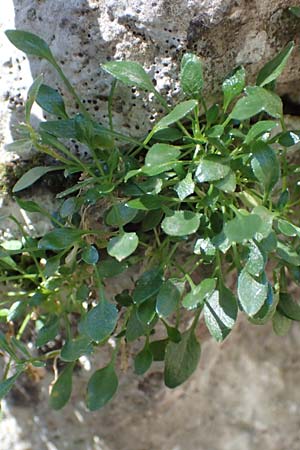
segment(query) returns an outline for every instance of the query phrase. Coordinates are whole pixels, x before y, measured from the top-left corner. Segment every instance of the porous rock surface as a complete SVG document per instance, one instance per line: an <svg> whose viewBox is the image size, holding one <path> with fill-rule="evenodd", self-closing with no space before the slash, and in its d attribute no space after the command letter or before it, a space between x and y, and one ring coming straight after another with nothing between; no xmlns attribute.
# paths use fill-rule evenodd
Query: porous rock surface
<svg viewBox="0 0 300 450"><path fill-rule="evenodd" d="M209 97L217 97L221 82L229 71L241 64L246 67L251 81L258 69L290 40L297 39L300 29L300 21L289 13L288 8L298 2L292 0L94 0L13 0L15 25L5 22L5 28L14 27L31 31L43 37L49 44L54 54L75 86L90 112L100 121L107 124L107 100L112 79L104 73L100 66L107 61L117 59L135 60L142 64L152 77L158 89L169 98L170 103L178 101L180 94L178 84L178 70L181 57L187 51L195 52L202 59L205 69L205 90ZM156 114L162 111L148 95L123 86L118 86L114 102L114 120L117 128L138 135L145 133L156 118ZM6 93L6 98L12 109L20 109L24 100L26 84L23 73L27 71L27 60L8 43L2 42L9 59L2 63L2 88ZM299 54L295 51L278 85L282 92L294 91L299 81ZM47 83L56 87L63 87L47 62L30 58L31 69L34 76L43 71ZM7 5L12 4L12 0L6 0ZM5 39L2 34L1 41Z"/></svg>

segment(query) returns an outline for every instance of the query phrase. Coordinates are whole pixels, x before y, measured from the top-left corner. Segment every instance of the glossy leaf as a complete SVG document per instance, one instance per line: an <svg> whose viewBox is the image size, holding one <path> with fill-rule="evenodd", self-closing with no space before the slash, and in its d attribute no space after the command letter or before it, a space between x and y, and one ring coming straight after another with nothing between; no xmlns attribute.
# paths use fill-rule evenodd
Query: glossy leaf
<svg viewBox="0 0 300 450"><path fill-rule="evenodd" d="M232 292L223 285L222 284L218 290L214 291L212 295L207 298L204 302L204 308L203 310L205 323L211 335L219 342L223 341L231 331L236 321L238 309L237 302Z"/></svg>
<svg viewBox="0 0 300 450"><path fill-rule="evenodd" d="M107 246L107 251L110 256L115 257L118 261L122 261L133 253L136 249L138 245L139 240L137 235L134 231L130 233L122 233L117 236L110 239Z"/></svg>
<svg viewBox="0 0 300 450"><path fill-rule="evenodd" d="M243 309L247 315L252 316L256 314L260 309L263 305L267 297L268 291L268 284L264 277L260 277L260 279L256 279L248 273L246 269L243 269L240 274L238 280L238 297L241 305Z"/></svg>
<svg viewBox="0 0 300 450"><path fill-rule="evenodd" d="M266 263L266 256L254 241L250 241L248 245L249 252L246 264L245 263L245 268L249 274L255 277L255 276L259 276L264 271Z"/></svg>
<svg viewBox="0 0 300 450"><path fill-rule="evenodd" d="M278 228L280 232L287 236L291 237L295 236L299 236L300 238L300 228L294 225L286 220L279 219L278 222Z"/></svg>
<svg viewBox="0 0 300 450"><path fill-rule="evenodd" d="M196 286L192 288L191 292L185 295L183 299L182 304L185 308L189 310L194 309L202 305L205 299L211 296L216 286L216 278L207 278L202 281Z"/></svg>
<svg viewBox="0 0 300 450"><path fill-rule="evenodd" d="M174 188L177 193L178 196L181 201L188 197L190 195L194 193L195 183L192 178L192 174L188 173L185 178L180 181Z"/></svg>
<svg viewBox="0 0 300 450"><path fill-rule="evenodd" d="M105 71L114 77L118 80L129 86L136 86L142 89L148 90L153 92L155 90L150 77L145 71L142 66L138 63L130 61L114 61L106 63L102 66Z"/></svg>
<svg viewBox="0 0 300 450"><path fill-rule="evenodd" d="M159 121L154 127L153 132L167 127L177 122L183 118L194 110L198 103L196 100L187 100L176 105L173 110Z"/></svg>
<svg viewBox="0 0 300 450"><path fill-rule="evenodd" d="M230 165L226 164L223 158L216 156L212 156L210 157L206 157L201 160L198 165L196 170L195 177L199 183L212 181L219 180L225 178L229 174L230 170Z"/></svg>
<svg viewBox="0 0 300 450"><path fill-rule="evenodd" d="M127 268L128 267L126 263L118 261L114 258L109 257L104 260L100 262L97 266L98 273L101 278L104 278L116 276L124 272Z"/></svg>
<svg viewBox="0 0 300 450"><path fill-rule="evenodd" d="M54 171L62 170L60 169L62 168L53 166L49 167L45 166L38 166L31 169L24 174L18 181L13 188L13 192L18 192L25 189L33 184L43 176L47 173Z"/></svg>
<svg viewBox="0 0 300 450"><path fill-rule="evenodd" d="M69 247L79 241L82 235L81 230L66 227L64 228L58 228L53 230L49 232L39 241L38 246L39 249L50 250L56 251L65 249L65 248Z"/></svg>
<svg viewBox="0 0 300 450"><path fill-rule="evenodd" d="M295 145L299 144L300 140L300 133L298 132L291 131L287 131L280 134L278 140L279 144L280 144L285 147L291 147Z"/></svg>
<svg viewBox="0 0 300 450"><path fill-rule="evenodd" d="M292 14L298 18L300 18L300 7L296 6L292 7L290 7L289 10Z"/></svg>
<svg viewBox="0 0 300 450"><path fill-rule="evenodd" d="M135 304L140 304L152 297L158 292L161 286L163 281L162 274L162 270L159 268L154 268L147 271L142 274L136 283L135 288L133 292L133 300Z"/></svg>
<svg viewBox="0 0 300 450"><path fill-rule="evenodd" d="M232 100L240 94L243 90L245 86L245 79L246 75L244 67L239 67L234 71L229 74L225 79L222 85L222 87L224 98L224 102L223 107L226 112L228 107Z"/></svg>
<svg viewBox="0 0 300 450"><path fill-rule="evenodd" d="M138 338L146 333L148 329L148 327L140 321L140 320L137 313L137 307L133 307L129 319L127 323L126 334L126 339L128 342L132 342Z"/></svg>
<svg viewBox="0 0 300 450"><path fill-rule="evenodd" d="M277 79L281 74L294 47L294 42L289 42L285 48L279 53L260 70L257 77L256 84L260 86L266 85Z"/></svg>
<svg viewBox="0 0 300 450"><path fill-rule="evenodd" d="M71 340L67 340L61 350L60 357L64 361L70 362L75 361L81 357L81 356L91 354L93 350L93 346L92 346L90 338L83 335Z"/></svg>
<svg viewBox="0 0 300 450"><path fill-rule="evenodd" d="M14 46L25 53L29 55L37 56L43 58L47 60L51 63L55 62L54 58L48 45L44 40L34 34L26 31L16 30L7 30L5 33L7 37Z"/></svg>
<svg viewBox="0 0 300 450"><path fill-rule="evenodd" d="M278 241L276 251L278 256L282 259L289 264L296 266L300 266L300 255L294 249L280 241Z"/></svg>
<svg viewBox="0 0 300 450"><path fill-rule="evenodd" d="M235 192L236 188L236 176L234 172L230 169L229 173L222 179L214 182L214 185L220 190L225 192L226 193L231 193Z"/></svg>
<svg viewBox="0 0 300 450"><path fill-rule="evenodd" d="M255 235L260 229L262 225L262 221L259 215L255 214L244 213L240 214L230 221L225 224L224 229L225 236L232 242L240 243L246 240L252 239Z"/></svg>
<svg viewBox="0 0 300 450"><path fill-rule="evenodd" d="M130 222L134 219L137 214L137 211L132 208L125 203L121 203L112 206L105 218L105 221L107 225L116 226L122 226Z"/></svg>
<svg viewBox="0 0 300 450"><path fill-rule="evenodd" d="M265 112L271 116L276 118L280 118L282 114L282 103L280 97L273 93L263 88L258 86L248 87L246 90L247 95L239 100L234 107L230 115L231 118L241 121L249 119L254 116L262 112Z"/></svg>
<svg viewBox="0 0 300 450"><path fill-rule="evenodd" d="M167 340L169 339L161 339L163 340L158 340L150 342L149 347L150 350L153 356L153 360L156 361L164 361L165 357L165 355L166 347L169 341Z"/></svg>
<svg viewBox="0 0 300 450"><path fill-rule="evenodd" d="M118 317L118 311L116 306L104 299L99 302L97 306L93 307L88 313L86 317L85 324L85 331L91 339L98 342L102 342L110 336L114 330L116 326Z"/></svg>
<svg viewBox="0 0 300 450"><path fill-rule="evenodd" d="M273 149L265 143L261 141L257 141L252 147L252 151L251 166L255 176L258 180L264 187L267 194L271 191L279 180L280 172L280 167L275 153Z"/></svg>
<svg viewBox="0 0 300 450"><path fill-rule="evenodd" d="M244 143L248 145L259 138L259 137L265 133L269 132L274 128L277 126L277 122L269 120L264 120L256 123L252 126L248 132L246 137Z"/></svg>
<svg viewBox="0 0 300 450"><path fill-rule="evenodd" d="M94 411L101 408L113 397L117 390L118 386L118 378L116 374L115 370L112 364L105 367L94 372L90 379L88 383L87 390L87 406L90 411Z"/></svg>
<svg viewBox="0 0 300 450"><path fill-rule="evenodd" d="M185 382L192 374L196 370L200 357L201 349L200 345L195 336L193 329L190 329L183 334L181 341L177 343L170 341L166 347L164 379L166 386L170 388L174 388Z"/></svg>
<svg viewBox="0 0 300 450"><path fill-rule="evenodd" d="M93 265L97 263L99 259L99 253L96 247L92 245L90 245L84 249L81 256L82 256L83 261L87 263L87 264L91 264Z"/></svg>
<svg viewBox="0 0 300 450"><path fill-rule="evenodd" d="M184 283L180 283L175 279L169 279L163 283L158 293L156 301L156 310L157 314L161 317L166 318L176 311L184 288Z"/></svg>
<svg viewBox="0 0 300 450"><path fill-rule="evenodd" d="M58 92L58 91L47 85L43 84L39 87L38 93L36 99L36 103L43 109L47 112L54 115L58 116L64 119L68 119L68 116L66 112L65 107L64 101L62 97Z"/></svg>
<svg viewBox="0 0 300 450"><path fill-rule="evenodd" d="M74 366L73 362L67 366L61 373L52 387L49 402L51 409L58 410L64 407L69 400L71 395L72 389L72 377Z"/></svg>
<svg viewBox="0 0 300 450"><path fill-rule="evenodd" d="M164 218L161 224L162 229L167 235L174 236L184 236L192 234L196 232L200 225L200 214L189 211L175 211L169 215Z"/></svg>
<svg viewBox="0 0 300 450"><path fill-rule="evenodd" d="M179 148L168 144L154 144L150 149L147 154L145 160L145 165L142 169L143 173L144 173L150 176L154 176L167 171L173 168L177 164L180 153Z"/></svg>
<svg viewBox="0 0 300 450"><path fill-rule="evenodd" d="M152 322L157 318L155 306L156 308L156 301L155 297L151 297L153 298L148 299L140 304L139 304L137 312L138 319L139 319L141 323L147 326L150 326Z"/></svg>
<svg viewBox="0 0 300 450"><path fill-rule="evenodd" d="M198 98L201 94L203 87L203 75L202 64L199 58L195 54L189 53L185 53L181 61L180 83L183 91L187 96L194 98Z"/></svg>

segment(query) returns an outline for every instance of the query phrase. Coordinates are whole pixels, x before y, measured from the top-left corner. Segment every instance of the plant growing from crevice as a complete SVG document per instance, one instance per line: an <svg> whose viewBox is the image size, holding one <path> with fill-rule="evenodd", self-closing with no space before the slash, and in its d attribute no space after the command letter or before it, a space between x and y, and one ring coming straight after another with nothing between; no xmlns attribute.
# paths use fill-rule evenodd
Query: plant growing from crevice
<svg viewBox="0 0 300 450"><path fill-rule="evenodd" d="M300 131L287 131L284 121L281 99L273 91L295 44L291 42L259 71L255 85L247 85L245 68L239 66L223 81L223 104L207 107L203 93L202 65L197 56L186 53L181 62L180 79L183 100L172 108L155 88L149 76L139 64L127 61L108 62L102 68L114 78L108 104L109 126L99 125L89 114L44 41L29 32L10 30L5 33L11 42L26 53L45 59L55 68L80 109L80 114L70 115L58 91L43 83L43 75L38 76L29 89L25 110L25 122L20 125L21 139L12 144L13 149L30 148L55 159L56 165L34 167L22 176L14 186L15 200L24 212L45 214L51 221L54 228L42 237L32 237L24 224L12 217L22 237L2 241L0 248L0 279L5 291L0 300L0 317L3 329L9 322L10 332L0 334L0 349L9 359L0 386L0 398L4 397L21 374L52 359L64 369L55 378L50 397L50 404L55 410L63 407L71 397L73 368L82 356L90 355L99 347L112 343L110 363L95 371L88 382L86 402L90 410L101 408L112 398L118 388L117 363L121 343L129 345L138 339L143 347L134 357L134 371L141 376L149 370L153 361L164 361L164 381L172 389L186 381L196 368L200 357L200 343L197 336L198 321L204 321L211 335L219 342L224 340L233 329L239 311L246 315L252 324L261 325L271 320L276 334L285 335L294 319L300 321L300 307L288 290L290 282L300 283L300 230L297 209L299 201L298 166L287 161L288 153L300 141ZM113 98L116 81L151 92L167 112L154 126L150 133L141 140L124 135L114 129ZM61 201L60 208L52 214L41 204L19 197L18 193L51 171L63 171L66 178L78 173L78 182L56 195ZM123 291L110 298L105 287L118 282L118 276L130 277L134 273L134 288ZM31 109L34 102L56 119L41 122L35 130L31 124ZM76 140L89 149L90 159L84 160L70 151L67 144L68 139ZM29 350L22 336L31 325L35 330L35 350ZM51 351L47 345L60 336L60 348ZM160 323L166 335L158 340L155 331ZM237 280L236 287L229 288L228 277ZM98 210L102 220L91 220Z"/></svg>

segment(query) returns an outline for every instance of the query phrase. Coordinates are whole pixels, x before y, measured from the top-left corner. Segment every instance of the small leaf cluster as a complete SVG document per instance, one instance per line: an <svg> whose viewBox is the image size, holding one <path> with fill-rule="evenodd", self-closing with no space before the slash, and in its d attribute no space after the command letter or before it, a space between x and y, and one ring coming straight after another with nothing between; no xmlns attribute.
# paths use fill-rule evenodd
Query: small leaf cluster
<svg viewBox="0 0 300 450"><path fill-rule="evenodd" d="M29 89L25 110L25 122L19 125L20 139L7 146L9 150L29 148L53 158L53 165L33 168L22 176L13 188L19 207L27 213L39 213L51 219L52 230L40 237L33 237L22 222L11 216L21 232L18 238L2 240L0 248L0 278L6 290L0 300L0 321L15 325L15 334L0 334L0 349L9 361L0 389L0 399L6 395L20 374L53 359L64 369L55 378L50 396L50 405L55 409L63 408L71 396L73 370L82 357L89 357L99 347L106 345L112 350L108 365L96 368L87 385L86 402L90 410L101 408L114 396L118 386L118 357L122 344L130 345L138 339L141 350L134 357L134 371L141 376L149 370L153 361L164 363L164 379L167 387L174 388L187 380L197 367L201 351L198 329L199 322L203 321L212 337L221 343L234 327L239 313L246 315L252 324L260 325L271 321L278 336L285 334L293 320L300 321L300 307L287 288L291 281L300 283L300 230L297 212L299 168L296 164L288 163L288 154L300 141L300 131L288 131L284 122L282 101L274 90L276 80L281 74L294 46L292 41L272 60L261 69L254 85L247 85L245 68L238 67L226 77L222 85L223 101L209 106L205 102L202 63L196 55L188 53L182 59L180 73L181 101L174 106L169 105L156 89L146 71L137 62L117 61L105 63L101 68L113 77L108 106L109 125L99 124L89 114L47 45L41 38L24 31L8 30L7 37L18 48L28 54L46 59L54 68L79 107L80 113L70 114L61 95L38 76ZM113 105L116 82L150 92L165 109L165 115L158 120L148 135L139 140L121 133L114 128ZM24 199L18 194L51 171L63 171L65 178L77 176L75 184L56 195L61 203L57 211L48 211L42 204ZM129 278L134 272L134 286L111 296L106 288L118 284L119 277ZM35 102L51 117L34 128L31 122L31 108ZM67 144L72 139L87 147L90 157L84 160L72 152ZM34 330L35 351L27 348L23 332L31 326ZM61 344L53 350L48 345L59 338ZM165 337L158 339L155 332L159 325ZM102 220L91 220L98 210Z"/></svg>

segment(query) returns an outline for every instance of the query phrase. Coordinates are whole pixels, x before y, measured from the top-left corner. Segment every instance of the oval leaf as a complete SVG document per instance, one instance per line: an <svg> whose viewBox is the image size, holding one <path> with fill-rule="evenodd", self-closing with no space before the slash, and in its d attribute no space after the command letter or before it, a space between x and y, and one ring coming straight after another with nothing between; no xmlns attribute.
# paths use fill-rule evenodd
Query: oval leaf
<svg viewBox="0 0 300 450"><path fill-rule="evenodd" d="M244 67L239 67L229 74L225 79L222 85L222 88L224 96L224 102L223 107L226 112L228 107L232 100L240 94L243 90L245 86L245 77L246 75Z"/></svg>
<svg viewBox="0 0 300 450"><path fill-rule="evenodd" d="M252 147L252 151L251 166L255 176L258 180L264 187L265 192L268 194L274 187L279 180L280 172L280 167L274 151L272 148L262 141L257 141Z"/></svg>
<svg viewBox="0 0 300 450"><path fill-rule="evenodd" d="M201 182L206 182L218 180L225 178L229 174L230 170L230 166L225 163L221 157L206 157L201 160L198 165L196 171L195 176L198 182L203 183Z"/></svg>
<svg viewBox="0 0 300 450"><path fill-rule="evenodd" d="M94 411L99 409L103 407L113 396L116 392L118 387L118 378L114 368L111 364L103 368L94 372L90 379L88 383L87 390L87 406L89 410Z"/></svg>
<svg viewBox="0 0 300 450"><path fill-rule="evenodd" d="M190 377L197 367L200 357L201 349L200 345L195 336L194 330L190 329L183 334L181 341L177 343L170 341L166 347L164 379L166 386L170 388L174 388L185 382Z"/></svg>
<svg viewBox="0 0 300 450"><path fill-rule="evenodd" d="M246 91L247 92L247 96L240 99L235 105L230 115L231 118L241 121L246 120L262 112L266 112L271 116L279 119L282 115L282 102L280 98L275 94L263 88L258 86L248 87Z"/></svg>
<svg viewBox="0 0 300 450"><path fill-rule="evenodd" d="M67 228L59 228L49 232L39 241L38 246L39 249L50 250L56 251L66 249L80 240L82 233L80 230L75 229L65 227Z"/></svg>
<svg viewBox="0 0 300 450"><path fill-rule="evenodd" d="M263 305L267 297L268 293L268 284L264 277L261 277L261 281L258 281L247 272L247 270L243 269L240 274L238 280L238 297L240 302L243 309L247 315L252 316L256 314L260 309Z"/></svg>
<svg viewBox="0 0 300 450"><path fill-rule="evenodd" d="M200 214L189 211L174 211L172 214L164 218L161 224L162 229L167 235L174 236L184 236L192 234L196 232L200 225Z"/></svg>
<svg viewBox="0 0 300 450"><path fill-rule="evenodd" d="M156 310L157 314L161 317L166 318L172 314L177 309L184 287L184 283L180 282L175 279L170 279L165 281L161 287L158 293L156 301Z"/></svg>
<svg viewBox="0 0 300 450"><path fill-rule="evenodd" d="M281 74L294 47L294 42L289 42L285 48L279 53L260 70L257 77L256 84L260 86L263 86L277 79Z"/></svg>
<svg viewBox="0 0 300 450"><path fill-rule="evenodd" d="M152 363L153 359L153 357L152 353L149 348L149 346L145 346L136 356L134 360L134 367L135 373L139 375L143 375L150 367Z"/></svg>
<svg viewBox="0 0 300 450"><path fill-rule="evenodd" d="M49 113L60 117L64 119L68 119L68 116L66 112L65 107L64 101L62 97L58 92L58 91L47 85L42 84L39 89L38 93L36 97L36 103L43 109Z"/></svg>
<svg viewBox="0 0 300 450"><path fill-rule="evenodd" d="M154 144L150 149L147 154L145 160L145 165L142 169L143 173L153 176L160 174L173 168L176 164L180 154L179 148L168 144Z"/></svg>
<svg viewBox="0 0 300 450"><path fill-rule="evenodd" d="M118 315L118 311L115 305L112 304L105 300L101 300L99 304L89 311L86 317L85 322L85 331L92 340L99 342L101 342L106 339L111 335L115 328L117 323Z"/></svg>
<svg viewBox="0 0 300 450"><path fill-rule="evenodd" d="M201 281L199 285L193 287L193 288L183 299L182 303L185 308L190 310L196 308L202 304L207 297L211 296L216 286L216 279L212 278L208 278Z"/></svg>
<svg viewBox="0 0 300 450"><path fill-rule="evenodd" d="M48 45L44 40L32 33L26 31L16 30L6 30L5 33L10 42L17 48L27 54L37 56L46 59L53 64L55 61Z"/></svg>
<svg viewBox="0 0 300 450"><path fill-rule="evenodd" d="M107 247L107 251L109 255L115 257L119 262L126 258L133 253L136 249L138 245L139 240L137 234L133 232L129 233L123 233L118 236L111 238L108 243Z"/></svg>
<svg viewBox="0 0 300 450"><path fill-rule="evenodd" d="M225 236L232 242L240 243L246 240L252 239L255 235L259 231L263 224L262 220L259 215L255 214L247 214L243 215L241 214L225 224L224 229Z"/></svg>
<svg viewBox="0 0 300 450"><path fill-rule="evenodd" d="M72 377L74 365L73 363L67 366L62 372L57 379L52 388L49 401L50 405L54 410L58 410L64 407L69 400L71 395L72 389Z"/></svg>
<svg viewBox="0 0 300 450"><path fill-rule="evenodd" d="M201 94L203 87L203 75L202 64L199 58L194 54L190 53L186 53L183 57L181 61L180 83L183 91L188 97L198 98Z"/></svg>
<svg viewBox="0 0 300 450"><path fill-rule="evenodd" d="M204 319L207 327L211 335L219 342L223 341L231 331L236 321L238 309L237 302L232 292L223 285L221 285L219 290L214 292L205 302L204 307Z"/></svg>
<svg viewBox="0 0 300 450"><path fill-rule="evenodd" d="M188 114L194 110L198 103L196 100L187 100L176 105L174 109L167 115L160 120L153 128L153 132L156 132L157 130L165 128L172 124L177 122Z"/></svg>
<svg viewBox="0 0 300 450"><path fill-rule="evenodd" d="M143 89L151 91L156 91L152 83L151 79L140 64L135 62L129 61L113 61L107 63L102 66L105 71L110 74L118 80L129 86L136 86Z"/></svg>

